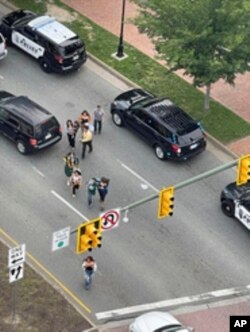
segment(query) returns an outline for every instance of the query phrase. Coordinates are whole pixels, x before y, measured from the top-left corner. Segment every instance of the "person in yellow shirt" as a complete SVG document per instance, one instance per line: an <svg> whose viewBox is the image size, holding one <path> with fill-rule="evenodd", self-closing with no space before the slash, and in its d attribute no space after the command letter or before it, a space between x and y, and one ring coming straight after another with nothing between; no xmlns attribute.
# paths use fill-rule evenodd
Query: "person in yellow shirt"
<svg viewBox="0 0 250 332"><path fill-rule="evenodd" d="M93 136L93 135L89 128L89 125L85 124L83 127L83 131L81 140L82 144L82 159L84 159L85 155L86 147L87 145L89 149L89 153L92 152L93 148L92 144Z"/></svg>

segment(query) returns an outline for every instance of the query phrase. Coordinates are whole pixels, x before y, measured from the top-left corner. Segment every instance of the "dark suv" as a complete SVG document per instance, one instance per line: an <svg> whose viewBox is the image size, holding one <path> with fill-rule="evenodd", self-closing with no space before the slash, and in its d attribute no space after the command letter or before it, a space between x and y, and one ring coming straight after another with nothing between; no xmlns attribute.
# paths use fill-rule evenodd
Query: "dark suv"
<svg viewBox="0 0 250 332"><path fill-rule="evenodd" d="M0 132L15 142L17 148L20 153L25 154L34 151L39 150L54 144L60 141L62 137L62 133L61 128L56 118L49 112L25 96L17 96L5 91L0 91Z"/></svg>
<svg viewBox="0 0 250 332"><path fill-rule="evenodd" d="M157 98L150 93L141 89L133 89L119 95L111 105L111 111L113 122L118 126L125 126L133 130L154 148L156 156L161 159L185 160L196 155L204 150L206 146L206 142L204 133L199 123L195 121L186 113L167 98Z"/></svg>

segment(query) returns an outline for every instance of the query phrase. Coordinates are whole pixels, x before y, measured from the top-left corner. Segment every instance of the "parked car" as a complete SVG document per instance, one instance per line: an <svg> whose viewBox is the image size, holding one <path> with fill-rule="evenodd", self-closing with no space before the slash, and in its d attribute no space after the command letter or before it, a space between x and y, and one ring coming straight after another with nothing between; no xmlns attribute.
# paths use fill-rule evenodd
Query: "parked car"
<svg viewBox="0 0 250 332"><path fill-rule="evenodd" d="M58 121L51 113L27 97L23 96L17 96L5 91L0 91L0 132L11 140L16 144L17 149L21 154L25 154L39 150L52 145L60 141L62 137L62 132Z"/></svg>
<svg viewBox="0 0 250 332"><path fill-rule="evenodd" d="M1 60L7 56L7 52L8 53L5 39L1 33L0 34L0 60Z"/></svg>
<svg viewBox="0 0 250 332"><path fill-rule="evenodd" d="M226 186L222 192L220 197L221 205L222 210L225 215L229 217L235 218L239 221L250 231L250 182L244 185L237 186L235 182L233 182Z"/></svg>
<svg viewBox="0 0 250 332"><path fill-rule="evenodd" d="M190 327L185 327L174 317L169 313L156 311L154 312L150 312L142 315L135 319L135 320L129 327L129 331L132 332L190 332L194 331L194 329Z"/></svg>
<svg viewBox="0 0 250 332"><path fill-rule="evenodd" d="M199 123L194 120L180 108L173 103L169 98L156 98L153 94L141 89L133 89L123 93L116 97L114 101L111 105L111 111L113 122L118 126L126 126L140 136L154 149L156 155L159 159L186 160L196 155L205 150L206 146L206 141L203 129Z"/></svg>
<svg viewBox="0 0 250 332"><path fill-rule="evenodd" d="M84 44L79 37L75 33L65 26L57 21L53 17L47 16L40 16L28 10L16 10L2 17L0 21L0 31L5 37L8 43L14 45L38 60L41 67L45 72L57 72L61 73L79 69L86 60L87 56Z"/></svg>

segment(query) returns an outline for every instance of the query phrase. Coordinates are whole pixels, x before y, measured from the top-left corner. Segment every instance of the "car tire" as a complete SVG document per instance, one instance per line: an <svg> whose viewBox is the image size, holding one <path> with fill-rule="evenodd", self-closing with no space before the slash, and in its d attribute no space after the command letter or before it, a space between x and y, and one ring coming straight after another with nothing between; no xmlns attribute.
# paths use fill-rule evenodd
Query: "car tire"
<svg viewBox="0 0 250 332"><path fill-rule="evenodd" d="M229 217L234 217L235 209L235 207L233 201L231 201L223 200L221 203L221 208L224 214Z"/></svg>
<svg viewBox="0 0 250 332"><path fill-rule="evenodd" d="M123 120L121 116L118 112L113 112L112 115L112 119L115 125L119 127L122 127L124 124Z"/></svg>
<svg viewBox="0 0 250 332"><path fill-rule="evenodd" d="M25 155L29 152L28 151L26 144L21 140L17 140L16 143L16 147L19 152L20 153L24 155Z"/></svg>
<svg viewBox="0 0 250 332"><path fill-rule="evenodd" d="M165 160L166 158L166 154L162 146L158 144L157 143L154 147L156 157L161 160Z"/></svg>
<svg viewBox="0 0 250 332"><path fill-rule="evenodd" d="M52 70L51 67L50 63L45 58L41 58L39 61L41 69L45 72L47 73L51 73Z"/></svg>

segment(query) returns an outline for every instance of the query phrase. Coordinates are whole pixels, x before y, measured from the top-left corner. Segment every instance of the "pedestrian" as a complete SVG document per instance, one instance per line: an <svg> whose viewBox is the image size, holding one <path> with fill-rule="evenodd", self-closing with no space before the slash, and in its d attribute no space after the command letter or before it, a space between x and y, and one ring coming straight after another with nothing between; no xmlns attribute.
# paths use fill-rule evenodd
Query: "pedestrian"
<svg viewBox="0 0 250 332"><path fill-rule="evenodd" d="M72 174L74 169L79 167L79 159L74 152L70 152L63 158L65 163L64 171L67 178L67 184L69 187L70 183L70 178Z"/></svg>
<svg viewBox="0 0 250 332"><path fill-rule="evenodd" d="M87 183L88 202L88 206L90 209L93 205L93 197L95 196L98 185L100 181L101 180L95 177L91 178Z"/></svg>
<svg viewBox="0 0 250 332"><path fill-rule="evenodd" d="M105 177L101 177L100 181L97 188L99 193L100 199L100 207L101 211L104 211L104 203L106 196L108 192L109 183L110 181L109 179Z"/></svg>
<svg viewBox="0 0 250 332"><path fill-rule="evenodd" d="M87 258L83 260L82 266L84 273L85 285L85 289L88 290L89 290L92 284L92 280L93 276L97 269L97 265L93 257L92 256L88 256Z"/></svg>
<svg viewBox="0 0 250 332"><path fill-rule="evenodd" d="M80 126L79 122L76 120L75 120L73 124L75 134L75 138L76 136Z"/></svg>
<svg viewBox="0 0 250 332"><path fill-rule="evenodd" d="M89 127L86 123L83 128L82 138L80 140L82 143L82 159L84 159L85 155L86 147L87 145L89 149L89 153L91 153L93 149L92 143L93 137L93 135L89 128Z"/></svg>
<svg viewBox="0 0 250 332"><path fill-rule="evenodd" d="M104 111L101 106L102 105L97 105L97 106L93 113L94 127L94 133L95 135L98 131L98 134L101 134L102 129L102 125L104 116Z"/></svg>
<svg viewBox="0 0 250 332"><path fill-rule="evenodd" d="M76 197L76 190L79 190L82 184L82 177L80 169L75 169L77 170L74 170L70 178L70 183L72 187L72 197Z"/></svg>
<svg viewBox="0 0 250 332"><path fill-rule="evenodd" d="M72 121L72 119L71 121L70 119L66 121L66 131L68 139L69 144L73 150L75 147L75 134L74 125Z"/></svg>
<svg viewBox="0 0 250 332"><path fill-rule="evenodd" d="M91 122L91 117L88 111L86 110L84 110L80 115L78 121L81 127L82 131L83 131L85 123L86 124L90 124Z"/></svg>

